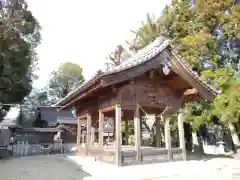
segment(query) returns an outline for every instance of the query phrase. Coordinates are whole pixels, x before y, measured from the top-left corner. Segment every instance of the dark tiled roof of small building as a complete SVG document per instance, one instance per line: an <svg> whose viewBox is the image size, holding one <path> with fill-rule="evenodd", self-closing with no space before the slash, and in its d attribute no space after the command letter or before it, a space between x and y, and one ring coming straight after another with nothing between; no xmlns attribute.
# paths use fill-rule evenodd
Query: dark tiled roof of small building
<svg viewBox="0 0 240 180"><path fill-rule="evenodd" d="M72 111L68 110L57 110L57 108L53 107L39 107L39 109L41 116L41 120L43 120L49 123L50 124L55 124L57 123L59 119L67 121L67 120L71 121L76 119L73 114Z"/></svg>

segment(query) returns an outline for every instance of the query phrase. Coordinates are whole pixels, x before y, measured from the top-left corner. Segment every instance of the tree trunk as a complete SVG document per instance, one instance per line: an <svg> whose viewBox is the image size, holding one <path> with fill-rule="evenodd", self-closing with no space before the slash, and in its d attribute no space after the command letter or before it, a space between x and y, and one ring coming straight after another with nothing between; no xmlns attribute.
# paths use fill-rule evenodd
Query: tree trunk
<svg viewBox="0 0 240 180"><path fill-rule="evenodd" d="M203 147L203 143L200 142L196 132L194 130L192 133L192 139L193 149L192 147L193 152L203 153L204 152Z"/></svg>
<svg viewBox="0 0 240 180"><path fill-rule="evenodd" d="M235 146L240 147L240 141L238 136L237 133L236 129L233 123L230 122L228 123L230 131L232 138L233 143Z"/></svg>

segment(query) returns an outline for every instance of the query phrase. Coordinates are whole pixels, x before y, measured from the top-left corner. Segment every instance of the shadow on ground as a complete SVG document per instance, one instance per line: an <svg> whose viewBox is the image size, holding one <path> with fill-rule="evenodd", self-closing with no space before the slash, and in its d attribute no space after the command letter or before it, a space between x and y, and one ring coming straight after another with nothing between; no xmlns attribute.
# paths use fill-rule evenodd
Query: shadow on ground
<svg viewBox="0 0 240 180"><path fill-rule="evenodd" d="M230 159L234 157L231 155L212 155L203 153L199 153L189 152L187 154L187 160L189 161L194 160L198 161L196 160L202 161L206 161L217 158L226 158Z"/></svg>

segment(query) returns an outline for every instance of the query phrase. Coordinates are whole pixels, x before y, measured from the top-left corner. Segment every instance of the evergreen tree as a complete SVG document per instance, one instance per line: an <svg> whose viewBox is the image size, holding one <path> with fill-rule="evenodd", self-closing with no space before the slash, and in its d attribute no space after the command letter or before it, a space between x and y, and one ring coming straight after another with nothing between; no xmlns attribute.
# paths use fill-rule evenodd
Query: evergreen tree
<svg viewBox="0 0 240 180"><path fill-rule="evenodd" d="M153 41L157 36L161 35L172 40L172 44L175 48L194 71L198 72L201 79L220 90L222 93L216 97L213 103L204 101L203 102L187 104L184 109L185 119L193 124L197 127L203 123L213 123L216 117L229 123L235 122L239 122L240 118L239 111L240 100L239 93L240 85L239 81L240 37L240 5L230 0L196 0L194 5L187 0L177 1L179 0L173 0L172 4L166 7L160 17L156 20L149 20L149 16L147 16L147 22L134 34L136 35L134 43L132 45L132 49L138 50L144 47Z"/></svg>

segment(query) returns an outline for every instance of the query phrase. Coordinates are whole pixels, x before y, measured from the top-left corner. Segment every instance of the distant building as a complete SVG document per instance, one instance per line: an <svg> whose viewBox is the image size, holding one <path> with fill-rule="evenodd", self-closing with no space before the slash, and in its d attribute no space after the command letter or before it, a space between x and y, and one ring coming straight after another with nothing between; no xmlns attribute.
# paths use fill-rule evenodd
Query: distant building
<svg viewBox="0 0 240 180"><path fill-rule="evenodd" d="M61 135L61 139L65 142L76 142L77 136L77 122L76 118L74 114L75 113L70 110L58 110L57 108L53 107L38 107L36 111L36 118L32 125L35 128L40 128L44 129L57 128L63 131Z"/></svg>

